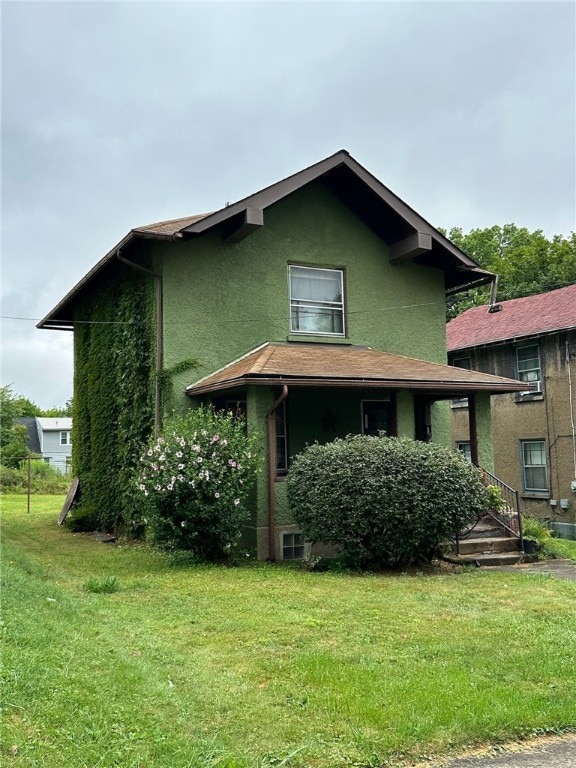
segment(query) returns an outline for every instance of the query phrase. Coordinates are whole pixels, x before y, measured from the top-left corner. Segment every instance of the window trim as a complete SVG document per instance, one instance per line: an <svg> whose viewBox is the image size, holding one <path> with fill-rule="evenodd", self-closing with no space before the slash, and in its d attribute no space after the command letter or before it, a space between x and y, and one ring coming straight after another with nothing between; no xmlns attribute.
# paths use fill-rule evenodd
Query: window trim
<svg viewBox="0 0 576 768"><path fill-rule="evenodd" d="M289 318L289 332L291 335L339 338L345 338L347 333L346 311L345 280L345 272L344 268L319 266L290 263L288 267ZM312 300L305 300L293 299L292 292L292 269L309 270L338 273L340 277L341 301L336 302L319 301L313 304ZM340 310L342 321L342 332L299 330L294 327L293 316L294 318L294 310L298 301L299 301L313 309L323 309L330 308L336 311Z"/></svg>
<svg viewBox="0 0 576 768"><path fill-rule="evenodd" d="M465 458L471 462L472 461L471 450L471 440L456 440L455 443L456 450ZM468 446L468 453L462 450L463 446Z"/></svg>
<svg viewBox="0 0 576 768"><path fill-rule="evenodd" d="M281 542L282 560L290 561L297 560L301 560L305 557L306 551L306 543L302 533L299 529L295 531L283 531L281 535ZM286 550L292 550L293 555L287 558L285 554ZM291 537L291 544L286 544L287 537ZM300 537L299 542L296 544L296 537ZM297 549L302 554L294 554Z"/></svg>
<svg viewBox="0 0 576 768"><path fill-rule="evenodd" d="M542 392L542 364L540 352L540 345L537 343L533 343L529 344L520 344L515 347L516 365L516 371L518 379L528 384L539 382L539 389L532 392L528 392L529 395L540 395ZM531 368L521 371L520 366L519 352L524 349L529 349L531 348L535 348L537 352L538 367L534 368ZM524 374L532 373L532 372L536 371L537 375L535 379L524 378Z"/></svg>
<svg viewBox="0 0 576 768"><path fill-rule="evenodd" d="M71 431L69 430L61 430L60 433L60 446L68 446L72 444L71 439ZM63 439L64 436L64 441Z"/></svg>
<svg viewBox="0 0 576 768"><path fill-rule="evenodd" d="M550 482L548 468L549 464L546 444L546 440L541 438L534 438L530 439L520 439L520 460L523 492L540 496L545 496L550 494ZM545 464L533 464L527 465L525 461L525 446L536 443L541 444ZM529 487L527 480L527 470L534 468L541 468L544 467L546 488L537 488Z"/></svg>

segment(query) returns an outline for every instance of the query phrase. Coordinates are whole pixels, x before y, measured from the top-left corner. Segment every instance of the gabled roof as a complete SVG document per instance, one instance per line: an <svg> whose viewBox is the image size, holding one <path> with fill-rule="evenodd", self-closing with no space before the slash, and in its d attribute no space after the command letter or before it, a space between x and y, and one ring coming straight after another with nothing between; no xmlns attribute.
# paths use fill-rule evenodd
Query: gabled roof
<svg viewBox="0 0 576 768"><path fill-rule="evenodd" d="M447 345L449 351L519 339L576 328L576 284L559 289L527 297L499 302L500 311L489 312L489 306L474 307L462 313L447 324Z"/></svg>
<svg viewBox="0 0 576 768"><path fill-rule="evenodd" d="M426 390L430 394L447 397L463 392L488 391L494 393L525 391L527 383L469 370L375 350L368 347L296 343L274 343L268 342L258 347L221 369L187 387L186 392L191 396L249 385L278 385L362 388L374 387L396 389Z"/></svg>
<svg viewBox="0 0 576 768"><path fill-rule="evenodd" d="M43 432L50 431L68 431L72 429L72 418L68 417L37 417L36 419Z"/></svg>
<svg viewBox="0 0 576 768"><path fill-rule="evenodd" d="M91 282L118 254L139 239L162 239L166 240L197 237L214 227L222 226L227 240L235 243L264 224L264 210L293 192L314 181L320 180L390 245L390 260L396 262L410 260L444 271L447 292L454 292L472 284L477 285L490 282L492 274L481 269L472 260L421 216L380 182L343 149L329 157L254 194L214 212L146 225L133 229L101 259L52 311L36 325L40 328L73 329L73 304Z"/></svg>
<svg viewBox="0 0 576 768"><path fill-rule="evenodd" d="M36 417L17 417L13 420L18 424L25 426L27 430L27 447L32 453L39 454L41 453L41 448L37 425Z"/></svg>

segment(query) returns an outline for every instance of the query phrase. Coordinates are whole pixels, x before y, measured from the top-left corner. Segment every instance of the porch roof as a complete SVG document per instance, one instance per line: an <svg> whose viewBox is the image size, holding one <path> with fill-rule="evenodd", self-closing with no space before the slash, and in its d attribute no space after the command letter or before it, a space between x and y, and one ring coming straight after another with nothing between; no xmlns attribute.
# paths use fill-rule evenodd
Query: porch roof
<svg viewBox="0 0 576 768"><path fill-rule="evenodd" d="M376 350L368 347L314 343L279 343L267 342L186 388L186 393L191 396L252 385L284 385L307 387L377 388L422 390L438 399L464 395L482 391L493 393L508 393L527 390L531 385L520 381Z"/></svg>

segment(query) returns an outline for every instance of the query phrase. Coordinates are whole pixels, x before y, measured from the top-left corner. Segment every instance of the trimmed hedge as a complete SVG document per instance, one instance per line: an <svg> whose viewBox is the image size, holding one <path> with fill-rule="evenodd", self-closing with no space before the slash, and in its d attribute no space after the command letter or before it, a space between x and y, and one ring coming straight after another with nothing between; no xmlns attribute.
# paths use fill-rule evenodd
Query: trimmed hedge
<svg viewBox="0 0 576 768"><path fill-rule="evenodd" d="M477 469L457 453L438 446L403 438L351 436L324 445L314 444L295 457L287 479L288 498L291 510L306 539L312 542L337 545L352 566L363 568L402 567L418 562L429 562L437 553L443 542L488 507L488 492Z"/></svg>

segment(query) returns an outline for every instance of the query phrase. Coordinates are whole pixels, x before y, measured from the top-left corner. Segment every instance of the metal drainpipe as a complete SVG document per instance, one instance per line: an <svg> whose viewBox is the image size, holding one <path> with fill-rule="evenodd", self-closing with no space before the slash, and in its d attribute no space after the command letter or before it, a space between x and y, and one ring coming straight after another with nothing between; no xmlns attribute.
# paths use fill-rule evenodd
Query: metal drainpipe
<svg viewBox="0 0 576 768"><path fill-rule="evenodd" d="M280 395L273 404L267 415L268 449L268 534L269 552L268 559L272 561L276 560L274 527L275 521L274 496L274 481L276 473L276 440L275 415L278 408L288 396L288 386L284 384Z"/></svg>
<svg viewBox="0 0 576 768"><path fill-rule="evenodd" d="M156 372L154 425L155 435L156 437L160 430L160 408L161 392L160 373L163 367L163 298L162 275L155 272L140 265L130 261L121 255L120 250L115 254L119 261L133 268L151 275L155 278L156 319Z"/></svg>

